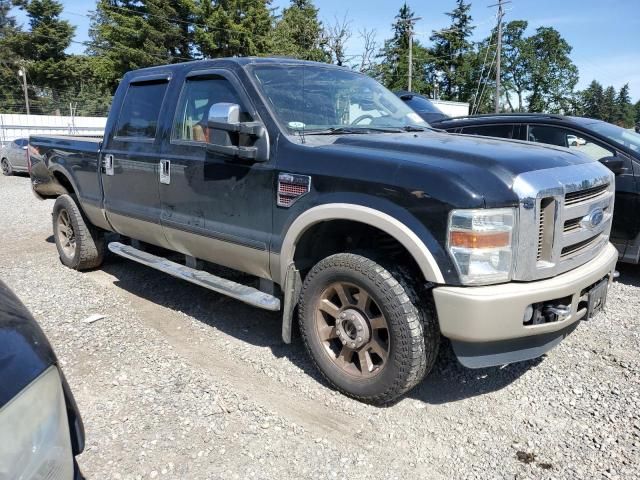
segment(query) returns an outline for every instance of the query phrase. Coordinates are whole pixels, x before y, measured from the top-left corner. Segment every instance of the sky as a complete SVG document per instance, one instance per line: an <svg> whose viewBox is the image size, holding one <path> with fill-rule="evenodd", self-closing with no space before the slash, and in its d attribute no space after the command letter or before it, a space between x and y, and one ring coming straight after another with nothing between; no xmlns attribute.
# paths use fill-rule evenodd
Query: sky
<svg viewBox="0 0 640 480"><path fill-rule="evenodd" d="M583 90L594 78L605 86L612 85L617 89L629 82L633 101L640 100L640 0L512 0L506 7L506 21L523 19L529 22L529 35L539 26L555 27L573 48L571 57L579 69L580 79L577 88ZM322 21L329 24L346 17L349 21L353 35L349 42L348 55L357 55L362 52L363 43L358 34L363 28L376 29L378 46L391 36L391 25L403 1L399 0L315 0ZM443 13L453 9L455 0L407 0L408 4L421 19L416 25L417 39L428 46L430 32L449 26L449 18ZM80 0L63 0L64 10L63 17L76 26L76 42L88 41L89 20L88 16L95 7L94 1ZM488 7L498 0L471 0L472 8L471 12L475 25L474 40L485 38L495 24L495 7ZM289 0L272 0L272 7L284 7L290 4ZM80 54L84 48L81 44L73 44L69 51ZM18 20L26 24L24 16L16 12Z"/></svg>

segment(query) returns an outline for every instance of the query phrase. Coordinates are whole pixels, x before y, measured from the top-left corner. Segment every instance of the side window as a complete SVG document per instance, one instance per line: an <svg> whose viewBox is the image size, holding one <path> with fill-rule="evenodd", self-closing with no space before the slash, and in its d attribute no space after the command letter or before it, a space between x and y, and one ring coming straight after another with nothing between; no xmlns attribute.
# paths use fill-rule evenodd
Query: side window
<svg viewBox="0 0 640 480"><path fill-rule="evenodd" d="M498 125L474 126L464 127L462 133L466 134L486 136L504 138L510 139L514 138L514 125L506 124L500 124Z"/></svg>
<svg viewBox="0 0 640 480"><path fill-rule="evenodd" d="M600 143L595 141L589 137L584 137L578 132L560 127L536 125L530 125L528 131L528 140L534 142L545 143L565 147L583 152L593 159L598 160L615 154L614 150L607 148Z"/></svg>
<svg viewBox="0 0 640 480"><path fill-rule="evenodd" d="M158 124L158 119L168 82L162 81L139 83L133 83L129 85L118 119L116 131L116 136L122 137L155 138Z"/></svg>
<svg viewBox="0 0 640 480"><path fill-rule="evenodd" d="M185 83L177 109L173 129L172 138L176 140L199 142L207 142L209 138L209 130L207 125L208 113L211 107L217 103L232 103L240 105L241 115L240 121L252 121L233 85L225 77L215 76L213 77L199 77L188 79Z"/></svg>

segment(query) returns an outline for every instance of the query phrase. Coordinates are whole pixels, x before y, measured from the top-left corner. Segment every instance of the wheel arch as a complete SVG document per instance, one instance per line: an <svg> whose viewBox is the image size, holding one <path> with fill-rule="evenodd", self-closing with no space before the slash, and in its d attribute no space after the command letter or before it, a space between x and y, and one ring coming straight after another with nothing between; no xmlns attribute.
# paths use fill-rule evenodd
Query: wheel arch
<svg viewBox="0 0 640 480"><path fill-rule="evenodd" d="M284 282L289 266L293 263L298 243L309 229L322 222L341 220L364 224L375 228L384 232L394 239L404 247L414 260L420 269L426 281L441 284L446 282L442 272L434 256L417 234L404 223L396 218L382 211L356 204L344 203L331 203L317 206L306 211L296 218L288 229L283 241L280 253L279 274L280 280Z"/></svg>

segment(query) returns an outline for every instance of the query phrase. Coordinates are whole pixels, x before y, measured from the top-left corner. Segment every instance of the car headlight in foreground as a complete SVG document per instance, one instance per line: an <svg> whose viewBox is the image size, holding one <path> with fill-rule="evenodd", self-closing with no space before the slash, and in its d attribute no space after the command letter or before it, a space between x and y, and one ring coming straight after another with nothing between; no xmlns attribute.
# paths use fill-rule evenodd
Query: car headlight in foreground
<svg viewBox="0 0 640 480"><path fill-rule="evenodd" d="M74 470L68 420L60 375L56 366L51 366L0 410L0 480L67 480L73 478Z"/></svg>
<svg viewBox="0 0 640 480"><path fill-rule="evenodd" d="M511 208L500 208L498 209L454 210L450 214L447 246L460 275L462 283L469 285L479 285L510 281L513 260L512 256L516 218L515 210Z"/></svg>

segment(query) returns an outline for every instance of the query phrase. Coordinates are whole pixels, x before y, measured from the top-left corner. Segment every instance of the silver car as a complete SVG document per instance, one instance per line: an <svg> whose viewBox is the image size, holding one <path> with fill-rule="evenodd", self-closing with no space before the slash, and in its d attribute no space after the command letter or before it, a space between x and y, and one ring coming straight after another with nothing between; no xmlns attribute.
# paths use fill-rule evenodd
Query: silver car
<svg viewBox="0 0 640 480"><path fill-rule="evenodd" d="M28 170L27 161L28 138L19 138L5 144L0 151L0 168L3 174L8 176L15 172L24 172Z"/></svg>

